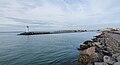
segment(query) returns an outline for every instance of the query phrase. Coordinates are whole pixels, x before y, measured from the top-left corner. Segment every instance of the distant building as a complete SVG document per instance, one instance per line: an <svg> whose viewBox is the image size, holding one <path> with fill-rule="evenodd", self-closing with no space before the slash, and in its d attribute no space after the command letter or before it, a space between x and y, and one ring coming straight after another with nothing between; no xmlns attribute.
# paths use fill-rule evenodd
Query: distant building
<svg viewBox="0 0 120 65"><path fill-rule="evenodd" d="M120 28L116 28L116 30L120 31Z"/></svg>
<svg viewBox="0 0 120 65"><path fill-rule="evenodd" d="M120 29L120 28L106 28L104 29L100 30L102 31L119 31Z"/></svg>

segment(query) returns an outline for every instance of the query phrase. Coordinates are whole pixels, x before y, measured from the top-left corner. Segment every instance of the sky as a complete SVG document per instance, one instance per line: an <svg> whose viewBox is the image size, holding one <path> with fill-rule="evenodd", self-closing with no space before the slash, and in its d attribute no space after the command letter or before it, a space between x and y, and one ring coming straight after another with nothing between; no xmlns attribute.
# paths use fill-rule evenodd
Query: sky
<svg viewBox="0 0 120 65"><path fill-rule="evenodd" d="M26 26L30 26L30 30L33 31L37 31L54 30L73 29L97 29L109 27L120 27L120 0L0 0L0 31L25 31Z"/></svg>

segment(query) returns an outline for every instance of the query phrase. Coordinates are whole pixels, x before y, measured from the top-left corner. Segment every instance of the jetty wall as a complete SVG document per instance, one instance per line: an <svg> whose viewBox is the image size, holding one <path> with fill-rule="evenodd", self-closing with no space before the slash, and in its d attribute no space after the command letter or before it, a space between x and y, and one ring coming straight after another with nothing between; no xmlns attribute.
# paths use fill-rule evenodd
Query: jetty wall
<svg viewBox="0 0 120 65"><path fill-rule="evenodd" d="M80 65L120 65L120 35L118 31L117 32L117 33L113 31L106 32L104 30L101 35L95 36L95 38L90 41L89 42L84 44L84 42L81 47L88 47L86 48L80 48L81 52L80 51L80 56L79 56L77 64Z"/></svg>

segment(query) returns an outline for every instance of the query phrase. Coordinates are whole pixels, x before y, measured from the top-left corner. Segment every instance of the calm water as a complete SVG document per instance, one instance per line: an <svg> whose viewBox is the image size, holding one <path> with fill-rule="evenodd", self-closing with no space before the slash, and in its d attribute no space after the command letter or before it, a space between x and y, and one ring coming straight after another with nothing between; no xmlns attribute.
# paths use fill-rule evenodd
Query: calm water
<svg viewBox="0 0 120 65"><path fill-rule="evenodd" d="M96 35L98 33L92 32L85 32L83 33L71 33L59 34L45 35L41 35L25 36L19 36L15 35L18 33L0 33L0 65L76 65L76 61L78 56L79 56L79 51L77 49L81 43L92 38L92 36Z"/></svg>

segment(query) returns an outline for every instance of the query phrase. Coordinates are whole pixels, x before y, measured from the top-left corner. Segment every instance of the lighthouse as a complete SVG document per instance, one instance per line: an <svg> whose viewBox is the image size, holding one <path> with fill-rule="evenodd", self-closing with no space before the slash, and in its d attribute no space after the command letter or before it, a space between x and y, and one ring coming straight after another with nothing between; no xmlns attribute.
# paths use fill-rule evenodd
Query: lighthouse
<svg viewBox="0 0 120 65"><path fill-rule="evenodd" d="M29 32L29 26L26 26L26 32Z"/></svg>

